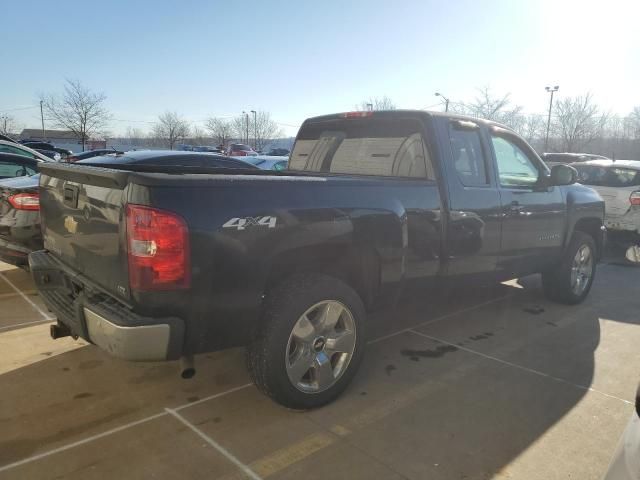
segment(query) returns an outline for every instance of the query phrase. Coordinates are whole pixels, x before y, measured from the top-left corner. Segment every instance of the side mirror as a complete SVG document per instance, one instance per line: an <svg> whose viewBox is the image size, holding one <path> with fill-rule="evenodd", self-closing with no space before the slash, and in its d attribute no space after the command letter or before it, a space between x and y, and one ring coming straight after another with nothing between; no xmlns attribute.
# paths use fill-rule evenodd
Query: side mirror
<svg viewBox="0 0 640 480"><path fill-rule="evenodd" d="M578 178L578 173L576 169L570 166L563 164L554 165L551 169L551 173L549 178L551 186L559 186L570 185L576 183Z"/></svg>

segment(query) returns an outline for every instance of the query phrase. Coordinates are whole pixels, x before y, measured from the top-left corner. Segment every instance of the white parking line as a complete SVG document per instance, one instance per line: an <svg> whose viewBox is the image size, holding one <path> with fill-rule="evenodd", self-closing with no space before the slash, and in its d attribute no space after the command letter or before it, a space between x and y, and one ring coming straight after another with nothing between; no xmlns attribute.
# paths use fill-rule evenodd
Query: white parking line
<svg viewBox="0 0 640 480"><path fill-rule="evenodd" d="M399 335L410 331L413 329L432 324L460 314L466 313L477 309L500 301L510 297L511 294L489 300L476 305L465 308L455 312L449 313L433 319L406 328L370 341L366 344L373 344Z"/></svg>
<svg viewBox="0 0 640 480"><path fill-rule="evenodd" d="M216 442L174 410L165 407L165 411L177 419L199 436L226 458L237 466L241 470L252 480L262 480L250 467L243 463L226 449Z"/></svg>
<svg viewBox="0 0 640 480"><path fill-rule="evenodd" d="M40 320L28 322L25 322L11 325L5 326L0 327L0 331L5 330L11 329L16 327L20 327L30 325L46 323L53 321L55 319L44 319Z"/></svg>
<svg viewBox="0 0 640 480"><path fill-rule="evenodd" d="M0 272L0 277L14 290L27 302L37 311L39 312L42 317L46 320L50 321L55 319L54 317L50 316L45 312L36 304L30 299L7 278L4 274Z"/></svg>
<svg viewBox="0 0 640 480"><path fill-rule="evenodd" d="M55 449L44 452L4 466L0 467L0 472L6 471L19 466L50 456L93 441L119 432L134 426L139 425L163 416L167 415L166 411L158 414L147 417L112 429L63 446Z"/></svg>
<svg viewBox="0 0 640 480"><path fill-rule="evenodd" d="M461 350L486 358L509 366L515 368L562 383L587 391L594 392L609 398L615 399L627 404L633 405L635 403L624 399L601 391L588 386L577 384L561 378L557 377L520 365L483 353L462 346L458 344L449 342L445 340L425 334L421 332L413 330L408 330L412 333L442 344L449 345Z"/></svg>
<svg viewBox="0 0 640 480"><path fill-rule="evenodd" d="M149 416L123 425L69 444L11 463L0 467L0 472L6 471L19 466L71 449L130 428L167 415L167 411ZM218 398L248 387L253 384L245 384L208 397L208 399ZM175 408L173 411L180 410L201 402L192 402Z"/></svg>

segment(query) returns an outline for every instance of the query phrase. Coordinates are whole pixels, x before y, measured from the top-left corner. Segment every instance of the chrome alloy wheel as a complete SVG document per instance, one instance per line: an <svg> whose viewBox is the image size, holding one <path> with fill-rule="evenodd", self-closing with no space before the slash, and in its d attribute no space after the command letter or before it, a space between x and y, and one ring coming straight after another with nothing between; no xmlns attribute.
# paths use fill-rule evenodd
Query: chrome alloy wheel
<svg viewBox="0 0 640 480"><path fill-rule="evenodd" d="M356 325L352 314L346 306L337 300L325 300L314 305L302 314L294 326L288 341L285 358L285 363L288 376L292 384L299 390L306 393L319 393L329 388L339 380L346 370L353 355L356 344Z"/></svg>
<svg viewBox="0 0 640 480"><path fill-rule="evenodd" d="M571 287L574 294L578 296L582 294L587 287L593 273L593 257L591 249L588 245L582 245L578 250L575 255L571 269Z"/></svg>

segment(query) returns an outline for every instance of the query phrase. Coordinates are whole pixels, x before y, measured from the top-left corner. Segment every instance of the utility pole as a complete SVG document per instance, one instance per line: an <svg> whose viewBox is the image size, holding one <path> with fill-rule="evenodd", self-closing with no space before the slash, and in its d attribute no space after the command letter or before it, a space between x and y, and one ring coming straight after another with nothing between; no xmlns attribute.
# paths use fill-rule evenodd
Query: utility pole
<svg viewBox="0 0 640 480"><path fill-rule="evenodd" d="M440 93L436 91L435 96L439 96L443 98L445 101L445 112L448 112L449 106L449 99Z"/></svg>
<svg viewBox="0 0 640 480"><path fill-rule="evenodd" d="M245 117L245 142L248 146L249 142L249 115L247 112L243 111L242 113Z"/></svg>
<svg viewBox="0 0 640 480"><path fill-rule="evenodd" d="M253 112L254 122L254 150L258 151L257 146L257 113L255 110L251 110L252 114Z"/></svg>
<svg viewBox="0 0 640 480"><path fill-rule="evenodd" d="M546 153L548 147L548 143L550 127L550 123L553 101L554 93L560 89L558 85L552 87L546 86L545 90L550 93L550 99L548 115L548 119L545 140L544 149Z"/></svg>
<svg viewBox="0 0 640 480"><path fill-rule="evenodd" d="M40 100L41 119L42 129L42 133L43 141L46 140L45 131L44 121L43 110L43 100Z"/></svg>

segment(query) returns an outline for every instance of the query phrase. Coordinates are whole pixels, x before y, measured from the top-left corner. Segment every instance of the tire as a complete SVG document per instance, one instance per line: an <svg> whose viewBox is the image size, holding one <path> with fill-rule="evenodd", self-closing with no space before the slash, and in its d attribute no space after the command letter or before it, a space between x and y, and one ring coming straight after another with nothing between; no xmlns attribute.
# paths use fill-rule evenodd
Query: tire
<svg viewBox="0 0 640 480"><path fill-rule="evenodd" d="M596 272L596 247L594 239L585 232L575 231L571 240L558 267L542 274L543 289L547 298L557 302L571 305L581 303L587 296L592 286ZM591 260L588 265L583 265L577 257L580 251L580 258L587 250ZM579 277L583 280L575 280Z"/></svg>
<svg viewBox="0 0 640 480"><path fill-rule="evenodd" d="M246 351L247 367L256 387L276 402L291 409L304 410L319 407L333 401L344 391L355 374L363 357L366 343L365 320L365 309L359 296L353 289L339 279L319 274L293 275L276 287L267 297L260 327Z"/></svg>

